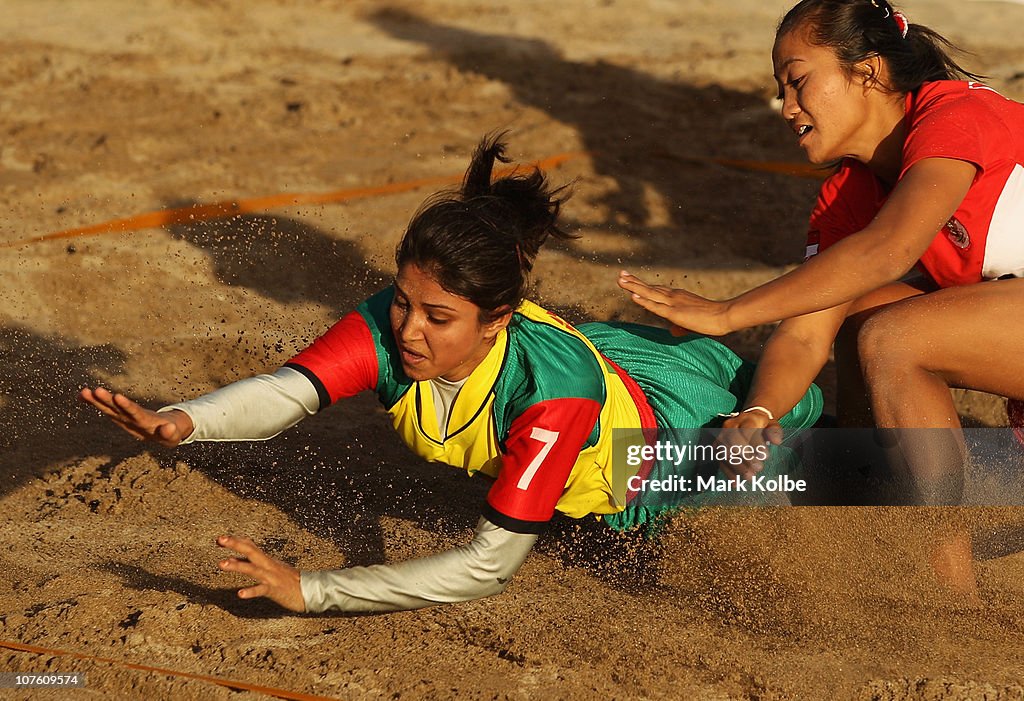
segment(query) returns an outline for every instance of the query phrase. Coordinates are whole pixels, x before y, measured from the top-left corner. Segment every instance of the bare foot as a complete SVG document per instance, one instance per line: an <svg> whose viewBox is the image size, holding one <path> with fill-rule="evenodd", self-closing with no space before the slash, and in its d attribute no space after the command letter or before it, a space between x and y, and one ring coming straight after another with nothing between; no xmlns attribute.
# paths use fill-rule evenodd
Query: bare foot
<svg viewBox="0 0 1024 701"><path fill-rule="evenodd" d="M964 596L964 603L972 606L981 604L973 562L973 557L970 536L965 532L959 532L946 537L938 542L931 555L931 563L939 582L952 592Z"/></svg>

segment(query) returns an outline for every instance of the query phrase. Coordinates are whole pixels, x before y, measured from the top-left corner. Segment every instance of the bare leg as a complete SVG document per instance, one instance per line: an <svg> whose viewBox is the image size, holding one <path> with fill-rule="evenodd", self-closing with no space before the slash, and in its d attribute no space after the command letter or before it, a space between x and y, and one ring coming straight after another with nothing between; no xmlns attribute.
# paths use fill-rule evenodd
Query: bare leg
<svg viewBox="0 0 1024 701"><path fill-rule="evenodd" d="M897 467L905 467L920 503L937 505L959 503L962 494L964 453L961 426L949 390L952 385L1024 399L1024 335L1020 334L1020 310L1024 304L1024 280L1014 279L946 289L897 302L878 311L863 323L858 338L858 347L874 420L880 428L893 430L889 437L896 448L892 454ZM936 571L954 587L972 593L976 588L973 575L963 562L970 554L963 532L952 532L937 544Z"/></svg>
<svg viewBox="0 0 1024 701"><path fill-rule="evenodd" d="M1021 332L1021 311L1024 307L1024 279L1011 279L946 289L904 300L879 311L864 323L858 338L861 361L877 426L897 428L960 428L949 391L949 387L962 387L1020 399L1024 398L1024 336Z"/></svg>
<svg viewBox="0 0 1024 701"><path fill-rule="evenodd" d="M897 282L878 289L861 297L851 305L847 318L837 335L834 352L837 375L837 415L839 426L846 428L869 428L875 426L871 411L871 407L861 365L857 339L863 324L873 315L890 304L925 293L923 283L919 285Z"/></svg>
<svg viewBox="0 0 1024 701"><path fill-rule="evenodd" d="M937 541L932 552L931 564L939 581L946 586L967 596L969 603L979 603L977 581L974 571L971 537L968 531L959 529L951 529L948 533L941 535Z"/></svg>

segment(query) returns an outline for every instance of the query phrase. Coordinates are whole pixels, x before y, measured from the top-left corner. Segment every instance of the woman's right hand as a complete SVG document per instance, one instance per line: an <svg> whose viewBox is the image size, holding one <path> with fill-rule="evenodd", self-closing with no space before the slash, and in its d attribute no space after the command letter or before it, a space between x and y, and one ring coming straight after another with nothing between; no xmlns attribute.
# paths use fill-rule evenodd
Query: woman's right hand
<svg viewBox="0 0 1024 701"><path fill-rule="evenodd" d="M78 395L81 400L95 407L110 418L123 429L140 440L155 442L165 447L175 447L190 435L194 429L191 418L185 412L174 410L160 413L144 408L121 393L113 393L101 387L94 388L83 388Z"/></svg>
<svg viewBox="0 0 1024 701"><path fill-rule="evenodd" d="M714 301L685 290L650 284L625 271L621 271L617 282L620 288L630 293L633 301L640 306L672 323L674 336L692 332L718 337L739 329L731 327L728 317L730 301Z"/></svg>
<svg viewBox="0 0 1024 701"><path fill-rule="evenodd" d="M745 455L753 457L738 463L722 462L722 469L730 479L739 476L743 480L751 478L764 469L764 459L768 456L768 445L780 445L783 440L783 430L779 422L761 411L746 411L725 420L717 440L718 444L728 447L729 455Z"/></svg>

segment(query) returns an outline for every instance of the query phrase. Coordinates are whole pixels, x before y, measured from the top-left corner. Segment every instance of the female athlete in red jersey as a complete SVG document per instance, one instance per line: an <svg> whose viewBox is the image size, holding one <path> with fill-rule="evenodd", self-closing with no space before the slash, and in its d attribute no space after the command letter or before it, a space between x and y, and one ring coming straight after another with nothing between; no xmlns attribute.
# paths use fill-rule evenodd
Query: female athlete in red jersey
<svg viewBox="0 0 1024 701"><path fill-rule="evenodd" d="M948 388L963 387L1002 395L1024 401L1024 278L1024 105L1004 98L952 61L948 42L929 28L912 23L886 0L804 0L788 11L777 31L772 60L784 117L812 163L839 167L824 184L811 217L806 262L788 274L732 299L714 302L685 291L652 286L623 271L619 281L637 303L688 330L715 335L782 319L765 347L748 401L778 414L792 406L827 361L834 340L840 381L839 414L841 425L892 428L890 460L910 476L916 501L927 504L956 504L962 501L964 452L961 425ZM728 423L754 433L774 424L764 412L747 412ZM969 541L942 546L952 562L969 562ZM950 577L969 589L973 578L950 565ZM914 281L905 278L916 266L921 275Z"/></svg>

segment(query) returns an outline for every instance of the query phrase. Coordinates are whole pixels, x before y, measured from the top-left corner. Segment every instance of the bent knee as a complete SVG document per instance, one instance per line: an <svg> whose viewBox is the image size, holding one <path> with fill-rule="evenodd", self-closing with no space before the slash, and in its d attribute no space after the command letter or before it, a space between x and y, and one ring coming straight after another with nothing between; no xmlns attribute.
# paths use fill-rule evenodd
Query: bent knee
<svg viewBox="0 0 1024 701"><path fill-rule="evenodd" d="M883 311L873 315L859 324L856 334L857 355L867 377L880 374L893 375L916 369L927 369L927 345L916 331L900 320L901 315Z"/></svg>

